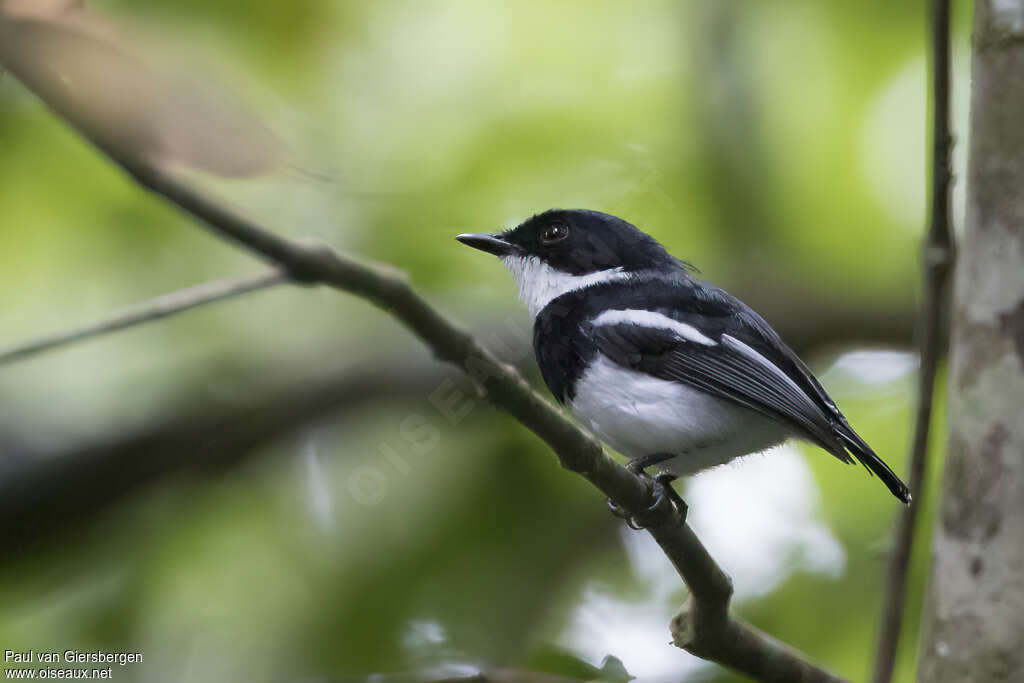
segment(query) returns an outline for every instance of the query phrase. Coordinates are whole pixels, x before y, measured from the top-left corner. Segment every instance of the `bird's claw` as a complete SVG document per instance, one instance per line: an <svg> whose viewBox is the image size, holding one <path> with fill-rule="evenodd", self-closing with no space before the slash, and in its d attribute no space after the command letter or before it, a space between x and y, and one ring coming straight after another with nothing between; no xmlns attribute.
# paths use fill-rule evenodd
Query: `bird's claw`
<svg viewBox="0 0 1024 683"><path fill-rule="evenodd" d="M651 518L659 512L661 508L666 502L678 512L684 522L689 508L670 484L678 477L666 472L659 472L654 478L647 474L641 467L634 470L633 463L628 463L627 468L636 475L651 483L653 503L638 514L632 514L609 499L608 505L613 514L623 519L630 528L636 530L641 530L650 525Z"/></svg>
<svg viewBox="0 0 1024 683"><path fill-rule="evenodd" d="M643 527L637 525L630 513L616 504L609 498L607 500L607 504L612 514L624 520L628 527L634 530L642 530Z"/></svg>

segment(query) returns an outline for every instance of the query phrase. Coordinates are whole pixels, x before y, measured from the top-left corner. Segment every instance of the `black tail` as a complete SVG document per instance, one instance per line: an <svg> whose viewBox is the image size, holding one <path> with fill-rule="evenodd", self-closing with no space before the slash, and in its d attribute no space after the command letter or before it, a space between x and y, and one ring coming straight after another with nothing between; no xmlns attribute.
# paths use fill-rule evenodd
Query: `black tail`
<svg viewBox="0 0 1024 683"><path fill-rule="evenodd" d="M896 497L902 502L909 505L912 499L909 489L875 452L846 423L835 430L837 436L851 453L867 468L872 472L877 475L892 493Z"/></svg>

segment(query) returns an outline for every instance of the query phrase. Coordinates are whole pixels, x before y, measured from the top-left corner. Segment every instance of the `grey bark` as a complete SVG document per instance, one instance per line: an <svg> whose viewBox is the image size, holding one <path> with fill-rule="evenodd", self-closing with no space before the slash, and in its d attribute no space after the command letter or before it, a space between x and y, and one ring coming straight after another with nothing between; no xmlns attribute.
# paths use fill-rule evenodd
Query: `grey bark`
<svg viewBox="0 0 1024 683"><path fill-rule="evenodd" d="M920 681L961 683L1024 680L1024 419L1024 206L1024 0L977 0L973 43L972 90L966 233L957 269L949 392L949 435L941 510L933 542L933 563L919 673Z"/></svg>

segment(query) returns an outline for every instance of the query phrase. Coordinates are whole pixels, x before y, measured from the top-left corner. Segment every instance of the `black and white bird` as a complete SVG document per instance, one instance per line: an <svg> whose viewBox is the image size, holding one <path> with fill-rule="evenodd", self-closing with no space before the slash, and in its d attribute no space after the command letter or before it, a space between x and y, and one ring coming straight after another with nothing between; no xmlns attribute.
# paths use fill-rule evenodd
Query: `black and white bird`
<svg viewBox="0 0 1024 683"><path fill-rule="evenodd" d="M498 256L511 272L534 321L533 346L544 381L559 402L566 404L583 424L614 449L631 459L633 472L661 463L670 477L690 475L747 454L763 451L794 437L814 443L848 464L860 460L904 504L912 500L908 488L857 434L808 368L757 313L728 293L693 276L690 266L669 254L656 240L620 218L591 210L549 210L502 234L458 234L459 242Z"/></svg>

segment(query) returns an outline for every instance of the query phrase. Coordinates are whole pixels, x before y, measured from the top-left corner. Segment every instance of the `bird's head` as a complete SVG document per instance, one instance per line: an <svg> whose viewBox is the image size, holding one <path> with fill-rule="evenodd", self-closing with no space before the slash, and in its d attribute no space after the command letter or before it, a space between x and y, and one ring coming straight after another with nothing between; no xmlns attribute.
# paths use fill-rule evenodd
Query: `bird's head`
<svg viewBox="0 0 1024 683"><path fill-rule="evenodd" d="M677 268L680 264L654 239L626 221L608 214L587 210L553 209L532 217L511 230L497 234L473 233L459 234L456 239L467 245L498 256L512 273L518 284L521 298L534 316L552 299L567 292L608 281L627 279L635 273L661 268Z"/></svg>

